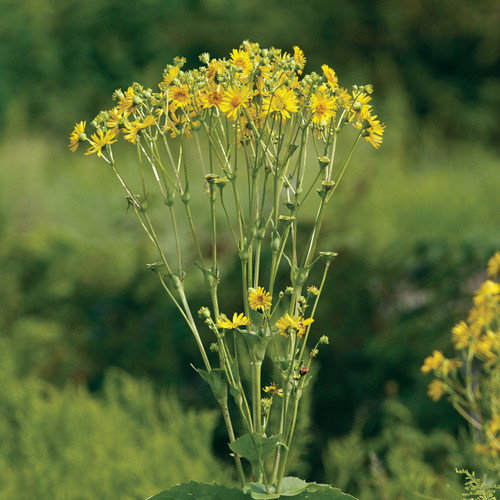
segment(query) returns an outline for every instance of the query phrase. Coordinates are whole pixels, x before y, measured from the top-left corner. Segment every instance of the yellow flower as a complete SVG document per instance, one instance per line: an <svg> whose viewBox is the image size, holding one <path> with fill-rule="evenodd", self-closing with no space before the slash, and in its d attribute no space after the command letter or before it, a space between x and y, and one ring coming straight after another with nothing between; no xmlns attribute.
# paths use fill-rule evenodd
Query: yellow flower
<svg viewBox="0 0 500 500"><path fill-rule="evenodd" d="M208 87L201 90L198 94L199 103L203 109L214 107L218 107L221 103L224 95L224 92L221 85L217 85L213 84Z"/></svg>
<svg viewBox="0 0 500 500"><path fill-rule="evenodd" d="M207 68L207 71L206 76L207 78L210 82L216 78L218 72L223 73L225 69L225 66L223 61L213 59L210 63Z"/></svg>
<svg viewBox="0 0 500 500"><path fill-rule="evenodd" d="M180 68L176 65L175 65L168 67L165 71L163 76L163 80L162 84L167 87L171 84L174 79L178 76Z"/></svg>
<svg viewBox="0 0 500 500"><path fill-rule="evenodd" d="M432 400L436 402L441 399L441 398L445 393L446 392L444 388L443 382L437 379L435 379L429 384L428 388L428 392L427 393Z"/></svg>
<svg viewBox="0 0 500 500"><path fill-rule="evenodd" d="M323 72L332 90L335 90L338 86L338 78L334 70L327 65L325 63L322 67Z"/></svg>
<svg viewBox="0 0 500 500"><path fill-rule="evenodd" d="M231 56L231 60L234 66L235 66L241 70L241 77L244 79L251 73L253 69L253 64L250 58L249 53L243 50L239 50L233 49Z"/></svg>
<svg viewBox="0 0 500 500"><path fill-rule="evenodd" d="M219 107L222 112L231 120L236 120L241 109L246 108L248 103L253 96L253 91L250 90L248 86L243 86L239 88L232 87L226 91Z"/></svg>
<svg viewBox="0 0 500 500"><path fill-rule="evenodd" d="M185 108L189 106L191 94L190 94L188 86L186 84L174 86L169 89L169 98L171 102L171 110L174 111L178 108Z"/></svg>
<svg viewBox="0 0 500 500"><path fill-rule="evenodd" d="M264 288L259 286L256 290L254 289L250 291L248 299L250 307L254 310L260 310L264 311L266 309L270 309L272 304L272 298L268 292Z"/></svg>
<svg viewBox="0 0 500 500"><path fill-rule="evenodd" d="M309 286L307 289L310 293L316 296L319 295L319 290L316 286L312 285L313 286Z"/></svg>
<svg viewBox="0 0 500 500"><path fill-rule="evenodd" d="M73 153L78 149L80 143L84 142L88 139L85 133L86 121L81 121L75 125L74 129L70 135L70 143L68 146Z"/></svg>
<svg viewBox="0 0 500 500"><path fill-rule="evenodd" d="M494 278L500 274L500 251L496 251L494 255L489 259L487 266L487 275L490 277Z"/></svg>
<svg viewBox="0 0 500 500"><path fill-rule="evenodd" d="M120 132L126 126L128 114L129 113L119 114L117 106L108 112L109 116L108 120L106 124L109 130L113 132L115 136L118 136Z"/></svg>
<svg viewBox="0 0 500 500"><path fill-rule="evenodd" d="M492 417L489 423L488 424L488 429L491 434L496 435L498 431L500 428L500 415L493 413Z"/></svg>
<svg viewBox="0 0 500 500"><path fill-rule="evenodd" d="M434 350L432 356L428 356L424 361L424 363L421 368L422 373L428 373L431 371L440 369L445 359L441 351Z"/></svg>
<svg viewBox="0 0 500 500"><path fill-rule="evenodd" d="M455 325L452 329L452 340L455 346L455 348L459 350L467 347L470 343L471 332L468 326L464 321L460 321L459 323Z"/></svg>
<svg viewBox="0 0 500 500"><path fill-rule="evenodd" d="M275 112L280 113L283 119L291 118L290 113L296 113L298 110L298 100L293 90L287 88L283 86L277 89L274 93L264 96L263 101L263 109L264 113L269 114Z"/></svg>
<svg viewBox="0 0 500 500"><path fill-rule="evenodd" d="M232 321L228 319L224 314L220 316L217 321L219 328L230 329L235 329L241 326L247 325L251 323L251 320L242 313L238 314L234 312Z"/></svg>
<svg viewBox="0 0 500 500"><path fill-rule="evenodd" d="M282 317L276 322L276 326L280 335L287 337L292 333L297 333L301 337L305 334L307 326L314 321L312 318L304 319L300 316L292 316L287 313L286 315Z"/></svg>
<svg viewBox="0 0 500 500"><path fill-rule="evenodd" d="M318 91L317 93L312 95L310 107L311 107L313 111L312 118L312 122L317 125L326 125L331 119L335 117L335 112L336 104L334 96L329 96L322 91Z"/></svg>
<svg viewBox="0 0 500 500"><path fill-rule="evenodd" d="M273 396L277 395L283 397L283 390L277 388L277 384L273 382L270 385L263 388L263 391L267 393L270 393L271 396Z"/></svg>
<svg viewBox="0 0 500 500"><path fill-rule="evenodd" d="M127 123L125 126L128 132L126 136L125 134L125 139L129 142L136 144L137 134L141 131L155 123L155 119L152 115L148 115L143 122L136 120L131 123Z"/></svg>
<svg viewBox="0 0 500 500"><path fill-rule="evenodd" d="M118 114L128 114L133 113L137 110L137 105L142 101L140 97L135 93L132 87L129 87L125 92L123 97L120 100L116 108Z"/></svg>
<svg viewBox="0 0 500 500"><path fill-rule="evenodd" d="M93 134L90 141L91 143L91 147L84 155L89 155L95 153L100 157L102 152L102 148L117 141L113 132L109 130L104 134L103 130L98 130L97 134Z"/></svg>
<svg viewBox="0 0 500 500"><path fill-rule="evenodd" d="M294 52L294 60L299 64L300 68L297 72L299 75L303 72L301 70L303 69L307 61L303 51L297 46L293 46Z"/></svg>
<svg viewBox="0 0 500 500"><path fill-rule="evenodd" d="M366 118L356 122L355 127L361 131L361 135L365 138L365 140L371 144L377 149L382 142L382 138L384 131L386 127L377 120L377 115L372 116L370 115L366 117Z"/></svg>

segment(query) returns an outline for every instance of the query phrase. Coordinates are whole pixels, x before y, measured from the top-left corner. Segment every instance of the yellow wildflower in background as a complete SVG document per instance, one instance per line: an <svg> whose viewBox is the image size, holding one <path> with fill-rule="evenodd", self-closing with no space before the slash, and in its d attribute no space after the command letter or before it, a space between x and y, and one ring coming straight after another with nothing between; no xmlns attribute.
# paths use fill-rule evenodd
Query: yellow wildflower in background
<svg viewBox="0 0 500 500"><path fill-rule="evenodd" d="M487 275L492 278L496 278L500 273L500 251L496 251L494 255L489 259L487 266Z"/></svg>
<svg viewBox="0 0 500 500"><path fill-rule="evenodd" d="M259 286L256 290L250 291L248 298L250 307L254 310L259 310L259 309L263 311L271 308L272 302L272 297L264 288Z"/></svg>
<svg viewBox="0 0 500 500"><path fill-rule="evenodd" d="M277 396L283 397L283 390L277 388L277 384L273 382L270 385L263 388L263 391L270 394L272 396L279 395Z"/></svg>
<svg viewBox="0 0 500 500"><path fill-rule="evenodd" d="M439 369L442 365L445 358L441 351L434 350L432 355L425 358L424 363L421 368L422 373L428 373L435 370Z"/></svg>
<svg viewBox="0 0 500 500"><path fill-rule="evenodd" d="M471 333L468 325L464 321L460 321L459 323L455 325L452 329L452 340L454 344L456 349L459 350L467 347L470 343Z"/></svg>
<svg viewBox="0 0 500 500"><path fill-rule="evenodd" d="M437 379L435 379L429 384L428 388L428 392L427 393L432 400L436 402L437 401L441 399L441 398L446 392L442 381Z"/></svg>

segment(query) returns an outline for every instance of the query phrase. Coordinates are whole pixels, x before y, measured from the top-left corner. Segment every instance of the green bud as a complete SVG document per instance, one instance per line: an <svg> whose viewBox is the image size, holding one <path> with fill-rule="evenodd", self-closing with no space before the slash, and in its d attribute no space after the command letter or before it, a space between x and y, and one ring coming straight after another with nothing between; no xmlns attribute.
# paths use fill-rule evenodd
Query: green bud
<svg viewBox="0 0 500 500"><path fill-rule="evenodd" d="M286 216L282 215L277 219L286 225L292 224L292 223L296 221L296 217L292 216Z"/></svg>
<svg viewBox="0 0 500 500"><path fill-rule="evenodd" d="M322 157L318 157L318 161L319 163L320 169L324 169L326 167L330 164L330 160L328 157L324 156Z"/></svg>
<svg viewBox="0 0 500 500"><path fill-rule="evenodd" d="M228 181L229 180L225 177L219 177L215 180L215 184L222 190L225 186Z"/></svg>
<svg viewBox="0 0 500 500"><path fill-rule="evenodd" d="M210 351L213 352L218 352L219 350L219 348L217 344L216 343L212 343L210 346Z"/></svg>
<svg viewBox="0 0 500 500"><path fill-rule="evenodd" d="M154 272L158 273L162 272L161 271L164 267L164 263L160 262L154 262L156 263L146 264L147 268Z"/></svg>
<svg viewBox="0 0 500 500"><path fill-rule="evenodd" d="M209 64L210 60L210 54L206 52L201 54L200 54L199 58L202 63L205 64Z"/></svg>
<svg viewBox="0 0 500 500"><path fill-rule="evenodd" d="M289 286L287 287L286 287L285 291L285 295L290 296L292 296L294 291L294 288L290 286Z"/></svg>
<svg viewBox="0 0 500 500"><path fill-rule="evenodd" d="M320 338L319 343L324 344L329 344L329 340L328 336L324 335Z"/></svg>
<svg viewBox="0 0 500 500"><path fill-rule="evenodd" d="M326 251L322 251L324 252L319 252L319 254L320 258L325 259L323 260L329 261L333 260L338 254L336 252Z"/></svg>
<svg viewBox="0 0 500 500"><path fill-rule="evenodd" d="M200 308L198 312L198 316L202 319L209 319L211 316L210 310L205 306L204 306Z"/></svg>

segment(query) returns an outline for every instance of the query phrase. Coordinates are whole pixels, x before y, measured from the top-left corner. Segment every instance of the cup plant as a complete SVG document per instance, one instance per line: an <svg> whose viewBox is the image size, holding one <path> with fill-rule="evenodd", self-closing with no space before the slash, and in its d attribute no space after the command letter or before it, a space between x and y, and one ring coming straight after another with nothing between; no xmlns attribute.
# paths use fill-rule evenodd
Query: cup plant
<svg viewBox="0 0 500 500"><path fill-rule="evenodd" d="M148 265L184 319L197 344L203 365L196 370L210 386L222 412L241 490L190 482L160 493L152 499L180 498L193 493L205 498L275 498L295 495L299 498L353 498L327 485L310 484L285 475L302 395L311 379L312 364L327 336L311 341L311 329L328 270L337 253L317 250L319 237L327 206L346 171L356 145L363 139L377 149L381 144L385 127L372 112L372 85L354 86L350 92L340 86L335 71L325 64L321 73L303 74L306 59L301 49L295 46L292 54L246 41L226 59L212 59L208 53L200 55L201 68L184 70L185 59L177 58L167 66L156 91L135 83L126 90L115 90L113 108L99 113L91 124L95 132L88 136L85 122L79 122L71 133L69 146L72 151L87 143L87 155L95 154L105 162L125 192L127 203L156 249L159 261ZM233 242L241 271L241 309L227 311L223 290L225 269L218 255L228 240ZM191 250L207 290L207 305L194 314L186 293L186 258ZM112 147L120 138L134 146L138 154L137 169L133 175L116 162ZM308 282L312 266L321 263L323 267L322 279L315 285ZM318 203L312 221L302 209L309 197ZM200 233L199 198L206 199L206 223ZM279 290L278 270L289 268L289 284ZM348 129L346 152L338 154L339 136ZM151 214L153 207L163 207L168 217L156 220ZM244 434L235 435L235 418ZM242 462L242 458L250 462L251 476ZM185 231L192 243L185 249Z"/></svg>

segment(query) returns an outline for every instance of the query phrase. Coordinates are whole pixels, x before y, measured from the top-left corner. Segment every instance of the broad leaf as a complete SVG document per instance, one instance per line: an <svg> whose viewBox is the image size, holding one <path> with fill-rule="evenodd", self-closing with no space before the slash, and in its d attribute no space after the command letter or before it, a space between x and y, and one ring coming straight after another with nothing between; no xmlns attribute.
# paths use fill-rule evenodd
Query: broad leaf
<svg viewBox="0 0 500 500"><path fill-rule="evenodd" d="M147 499L148 500L234 500L247 500L250 498L239 489L235 488L229 488L223 485L199 483L191 481L190 482L177 485L167 489Z"/></svg>
<svg viewBox="0 0 500 500"><path fill-rule="evenodd" d="M268 454L272 452L281 440L281 435L265 437L257 433L247 433L229 444L231 450L241 456L245 458L251 463L254 474L257 478L260 468L259 464Z"/></svg>

